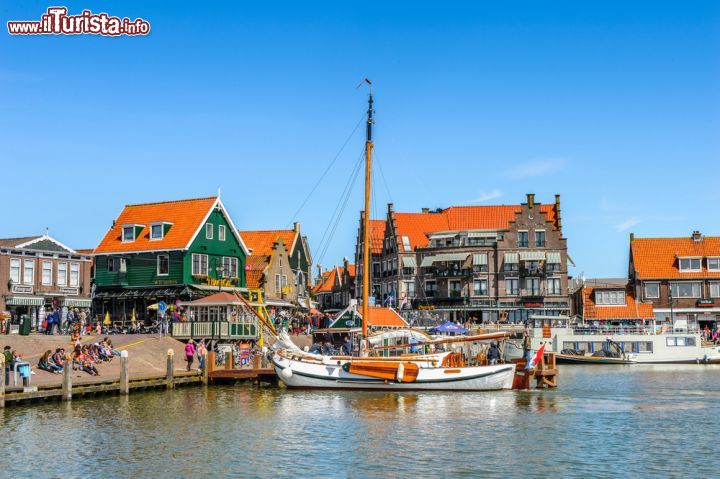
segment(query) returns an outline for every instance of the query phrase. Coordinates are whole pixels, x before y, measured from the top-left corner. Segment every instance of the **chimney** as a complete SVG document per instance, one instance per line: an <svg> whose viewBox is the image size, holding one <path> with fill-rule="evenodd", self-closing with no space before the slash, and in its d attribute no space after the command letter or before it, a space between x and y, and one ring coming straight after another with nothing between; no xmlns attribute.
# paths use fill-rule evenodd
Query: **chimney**
<svg viewBox="0 0 720 479"><path fill-rule="evenodd" d="M698 230L694 230L692 234L692 240L696 242L702 241L703 240L703 236L701 234Z"/></svg>
<svg viewBox="0 0 720 479"><path fill-rule="evenodd" d="M294 222L293 225L293 229L295 233L299 232L300 227L300 223L298 222Z"/></svg>
<svg viewBox="0 0 720 479"><path fill-rule="evenodd" d="M535 194L527 194L527 203L530 208L531 208L534 206L535 202Z"/></svg>
<svg viewBox="0 0 720 479"><path fill-rule="evenodd" d="M394 211L393 204L394 203L388 203L387 207L388 213L392 213Z"/></svg>
<svg viewBox="0 0 720 479"><path fill-rule="evenodd" d="M561 217L560 198L560 194L555 194L555 207L556 221L558 229L561 229L562 224L561 223Z"/></svg>
<svg viewBox="0 0 720 479"><path fill-rule="evenodd" d="M423 214L426 214L430 212L430 209L426 207L423 207L425 208L421 208L423 209L421 210Z"/></svg>
<svg viewBox="0 0 720 479"><path fill-rule="evenodd" d="M349 262L347 257L343 257L343 266L345 271L347 272Z"/></svg>
<svg viewBox="0 0 720 479"><path fill-rule="evenodd" d="M318 273L318 278L321 279L322 277L322 266L319 262L317 265Z"/></svg>
<svg viewBox="0 0 720 479"><path fill-rule="evenodd" d="M630 241L631 243L634 239L634 234L632 231L630 234Z"/></svg>

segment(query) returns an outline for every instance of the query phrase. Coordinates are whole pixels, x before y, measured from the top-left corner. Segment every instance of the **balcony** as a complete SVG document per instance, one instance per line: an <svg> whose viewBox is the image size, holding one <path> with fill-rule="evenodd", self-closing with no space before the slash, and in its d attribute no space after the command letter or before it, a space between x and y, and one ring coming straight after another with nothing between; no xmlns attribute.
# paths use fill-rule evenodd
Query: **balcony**
<svg viewBox="0 0 720 479"><path fill-rule="evenodd" d="M523 276L542 276L545 274L545 270L542 266L534 265L523 265L520 271Z"/></svg>
<svg viewBox="0 0 720 479"><path fill-rule="evenodd" d="M428 272L434 276L439 277L464 277L468 276L472 274L472 269L458 268L451 268L431 267L433 268L428 268Z"/></svg>

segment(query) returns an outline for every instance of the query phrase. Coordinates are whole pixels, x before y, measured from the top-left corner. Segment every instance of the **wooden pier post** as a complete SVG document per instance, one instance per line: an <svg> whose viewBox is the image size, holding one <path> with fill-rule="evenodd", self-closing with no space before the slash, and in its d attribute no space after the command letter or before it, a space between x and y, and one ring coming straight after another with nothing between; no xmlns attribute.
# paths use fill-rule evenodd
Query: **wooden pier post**
<svg viewBox="0 0 720 479"><path fill-rule="evenodd" d="M4 354L0 354L0 372L1 370L3 375L0 387L0 408L5 408L5 381L6 377L5 362L5 358Z"/></svg>
<svg viewBox="0 0 720 479"><path fill-rule="evenodd" d="M166 389L173 389L174 385L174 350L169 348L167 355L167 360L166 383Z"/></svg>
<svg viewBox="0 0 720 479"><path fill-rule="evenodd" d="M209 365L208 361L209 359L209 355L207 351L205 350L202 354L203 361L202 376L202 384L206 386L207 384L208 386L209 372Z"/></svg>
<svg viewBox="0 0 720 479"><path fill-rule="evenodd" d="M66 354L64 361L63 373L62 390L62 401L70 401L72 398L72 380L73 362L72 358L70 354Z"/></svg>
<svg viewBox="0 0 720 479"><path fill-rule="evenodd" d="M208 372L213 372L216 368L216 360L217 362L216 352L212 351L207 354L207 366Z"/></svg>
<svg viewBox="0 0 720 479"><path fill-rule="evenodd" d="M120 381L119 390L121 395L129 395L129 375L128 358L128 354L127 350L122 350L120 358Z"/></svg>
<svg viewBox="0 0 720 479"><path fill-rule="evenodd" d="M225 369L228 370L233 369L233 355L232 351L228 351L225 355Z"/></svg>

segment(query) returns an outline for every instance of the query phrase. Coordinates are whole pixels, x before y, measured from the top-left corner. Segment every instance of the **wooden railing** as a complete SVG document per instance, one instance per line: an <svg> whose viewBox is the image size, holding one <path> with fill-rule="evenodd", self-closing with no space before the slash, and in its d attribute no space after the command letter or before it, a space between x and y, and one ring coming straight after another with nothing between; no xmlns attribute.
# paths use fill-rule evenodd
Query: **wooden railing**
<svg viewBox="0 0 720 479"><path fill-rule="evenodd" d="M191 339L209 338L220 339L256 339L258 336L258 327L257 323L234 322L204 322L188 321L186 322L178 322L172 323L171 332L171 336L180 339Z"/></svg>

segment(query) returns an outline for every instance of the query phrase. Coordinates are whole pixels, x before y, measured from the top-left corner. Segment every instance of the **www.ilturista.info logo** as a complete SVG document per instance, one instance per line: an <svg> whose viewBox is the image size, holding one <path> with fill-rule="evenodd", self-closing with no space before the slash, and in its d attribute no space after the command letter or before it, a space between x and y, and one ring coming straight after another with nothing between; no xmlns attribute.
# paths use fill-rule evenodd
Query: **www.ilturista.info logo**
<svg viewBox="0 0 720 479"><path fill-rule="evenodd" d="M13 35L47 35L52 34L56 35L65 34L69 35L86 34L91 34L108 36L135 35L148 35L150 31L150 23L140 18L133 20L111 16L106 13L95 14L88 10L84 10L78 15L67 15L68 9L64 7L49 7L46 13L42 15L40 21L7 21L8 32Z"/></svg>

